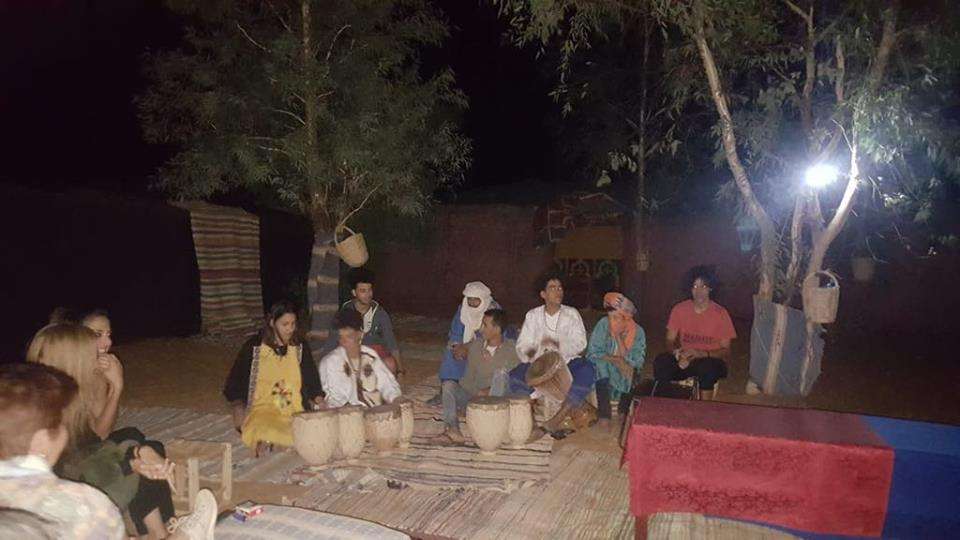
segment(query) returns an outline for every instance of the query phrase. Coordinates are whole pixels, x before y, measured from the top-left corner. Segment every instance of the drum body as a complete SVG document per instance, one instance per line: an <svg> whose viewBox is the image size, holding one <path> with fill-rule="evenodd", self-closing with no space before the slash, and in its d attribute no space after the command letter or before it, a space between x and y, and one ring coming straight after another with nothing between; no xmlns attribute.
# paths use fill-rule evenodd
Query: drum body
<svg viewBox="0 0 960 540"><path fill-rule="evenodd" d="M389 454L397 446L401 430L401 416L400 407L395 404L386 404L367 409L364 416L365 430L366 437L372 444L377 453L381 455Z"/></svg>
<svg viewBox="0 0 960 540"><path fill-rule="evenodd" d="M414 417L413 402L406 398L401 397L392 402L400 407L401 427L398 446L402 449L409 448L414 430Z"/></svg>
<svg viewBox="0 0 960 540"><path fill-rule="evenodd" d="M467 406L466 413L466 421L471 437L480 449L480 453L484 455L492 455L507 436L510 420L510 413L508 401L504 398L484 396L471 399Z"/></svg>
<svg viewBox="0 0 960 540"><path fill-rule="evenodd" d="M339 437L339 426L337 410L324 410L323 411L305 412L294 415L292 422L292 427L295 451L310 465L322 465L329 462L338 445Z"/></svg>
<svg viewBox="0 0 960 540"><path fill-rule="evenodd" d="M364 416L364 408L360 406L350 405L346 405L337 410L338 415L339 433L339 447L342 457L348 460L352 460L358 457L362 452L366 443Z"/></svg>
<svg viewBox="0 0 960 540"><path fill-rule="evenodd" d="M526 376L527 385L534 388L558 401L564 401L572 385L572 375L561 355L553 350L542 355L534 361L528 370Z"/></svg>
<svg viewBox="0 0 960 540"><path fill-rule="evenodd" d="M532 432L533 426L533 418L531 405L529 399L525 397L518 397L508 399L509 417L507 435L505 442L509 448L519 448L523 446L529 438Z"/></svg>

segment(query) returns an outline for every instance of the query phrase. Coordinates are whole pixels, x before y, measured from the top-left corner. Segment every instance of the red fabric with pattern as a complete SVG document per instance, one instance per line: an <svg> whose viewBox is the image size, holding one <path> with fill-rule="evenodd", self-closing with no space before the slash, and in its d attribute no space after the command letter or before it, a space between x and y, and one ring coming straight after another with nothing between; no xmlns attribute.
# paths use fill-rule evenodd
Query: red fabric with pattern
<svg viewBox="0 0 960 540"><path fill-rule="evenodd" d="M631 490L631 512L639 518L658 512L690 512L769 523L814 533L871 536L882 534L891 480L894 453L855 415L796 409L786 409L645 397L639 405L630 430L627 449Z"/></svg>

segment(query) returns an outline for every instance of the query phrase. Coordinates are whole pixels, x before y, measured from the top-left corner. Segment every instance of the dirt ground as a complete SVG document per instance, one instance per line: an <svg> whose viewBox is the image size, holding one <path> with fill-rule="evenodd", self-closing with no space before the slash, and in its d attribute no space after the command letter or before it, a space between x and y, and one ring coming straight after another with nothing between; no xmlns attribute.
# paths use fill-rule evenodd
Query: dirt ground
<svg viewBox="0 0 960 540"><path fill-rule="evenodd" d="M722 382L718 400L765 405L811 408L922 420L960 425L960 398L955 385L960 379L960 369L951 356L943 353L943 342L939 340L898 340L885 336L830 336L828 341L821 374L810 395L805 398L749 396L744 393L748 369L747 344L742 339L736 344L729 377ZM124 364L126 382L122 404L133 407L162 406L190 408L211 412L228 411L220 390L243 339L181 338L150 339L125 342L118 336L117 352ZM394 315L406 371L400 383L412 384L437 373L448 322L416 316ZM648 360L663 347L654 332L648 332ZM749 335L748 329L738 329L741 335ZM649 361L645 369L649 374L651 367Z"/></svg>

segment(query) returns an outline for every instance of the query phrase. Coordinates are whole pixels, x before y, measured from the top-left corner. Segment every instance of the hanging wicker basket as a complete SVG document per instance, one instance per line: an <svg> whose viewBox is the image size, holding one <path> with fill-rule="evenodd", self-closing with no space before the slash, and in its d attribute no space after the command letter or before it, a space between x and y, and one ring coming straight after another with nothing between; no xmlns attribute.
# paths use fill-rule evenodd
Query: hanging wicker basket
<svg viewBox="0 0 960 540"><path fill-rule="evenodd" d="M806 318L812 322L823 324L835 322L838 308L840 289L838 280L836 275L829 271L820 271L810 275L804 280L802 290L803 307ZM820 285L820 275L826 276L830 281L824 286Z"/></svg>
<svg viewBox="0 0 960 540"><path fill-rule="evenodd" d="M369 255L363 234L355 232L342 223L337 229L334 236L336 248L342 260L351 267L355 268L363 266L368 261ZM342 241L338 239L342 231L350 233Z"/></svg>

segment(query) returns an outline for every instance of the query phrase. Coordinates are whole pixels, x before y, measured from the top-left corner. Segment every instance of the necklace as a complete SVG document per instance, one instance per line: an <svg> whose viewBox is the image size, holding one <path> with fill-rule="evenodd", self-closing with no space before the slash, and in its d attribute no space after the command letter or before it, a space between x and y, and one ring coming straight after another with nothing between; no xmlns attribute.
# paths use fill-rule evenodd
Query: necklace
<svg viewBox="0 0 960 540"><path fill-rule="evenodd" d="M560 317L562 310L558 310L556 317L556 327L551 328L548 322L549 319L545 308L543 312L543 323L545 328L550 332L557 335L559 329L560 323Z"/></svg>

